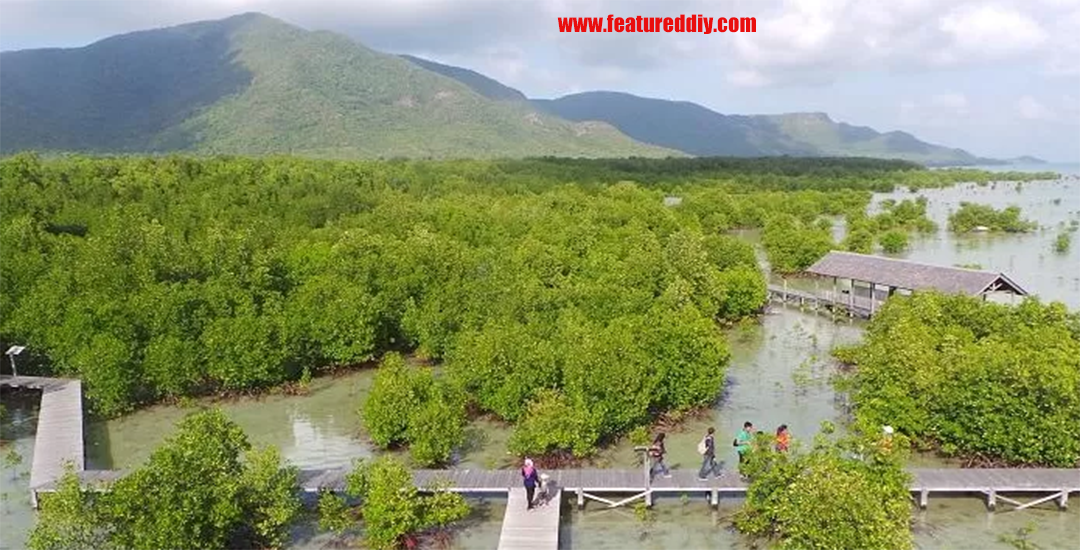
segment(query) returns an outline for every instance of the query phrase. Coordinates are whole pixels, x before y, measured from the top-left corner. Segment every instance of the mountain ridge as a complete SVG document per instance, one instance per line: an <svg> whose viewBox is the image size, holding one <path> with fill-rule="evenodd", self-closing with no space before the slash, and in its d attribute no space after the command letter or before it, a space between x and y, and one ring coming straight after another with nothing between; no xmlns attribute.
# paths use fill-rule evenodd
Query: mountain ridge
<svg viewBox="0 0 1080 550"><path fill-rule="evenodd" d="M695 103L643 97L616 91L583 92L554 99L530 99L522 92L472 70L411 56L379 52L334 32L307 30L260 13L248 12L225 18L114 35L80 48L48 48L0 53L0 155L18 151L117 153L297 154L337 158L477 158L543 156L617 157L636 156L854 156L903 159L930 165L1006 164L1010 162L978 157L963 150L927 143L904 131L884 132L835 120L820 112L767 115L722 114Z"/></svg>
<svg viewBox="0 0 1080 550"><path fill-rule="evenodd" d="M693 102L643 97L619 91L598 90L570 94L552 99L528 99L537 107L557 116L575 121L600 120L611 124L636 140L676 149L696 156L865 156L911 160L932 165L1006 164L1006 161L976 156L964 150L925 142L904 131L880 132L872 128L834 121L826 112L801 112L745 115L723 114ZM461 70L483 77L485 84L473 90L483 94L497 89L500 93L488 97L499 100L527 98L522 92L471 70L408 56L411 61L423 63L424 67L452 78ZM471 86L472 78L460 81Z"/></svg>

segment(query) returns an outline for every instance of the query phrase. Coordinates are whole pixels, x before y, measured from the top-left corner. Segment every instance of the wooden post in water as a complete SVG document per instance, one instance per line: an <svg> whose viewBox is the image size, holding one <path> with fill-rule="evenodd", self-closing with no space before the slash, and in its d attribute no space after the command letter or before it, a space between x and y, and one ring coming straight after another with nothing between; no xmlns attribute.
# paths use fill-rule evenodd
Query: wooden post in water
<svg viewBox="0 0 1080 550"><path fill-rule="evenodd" d="M849 299L849 305L848 309L849 319L853 317L854 313L854 308L855 280L851 278L850 282Z"/></svg>

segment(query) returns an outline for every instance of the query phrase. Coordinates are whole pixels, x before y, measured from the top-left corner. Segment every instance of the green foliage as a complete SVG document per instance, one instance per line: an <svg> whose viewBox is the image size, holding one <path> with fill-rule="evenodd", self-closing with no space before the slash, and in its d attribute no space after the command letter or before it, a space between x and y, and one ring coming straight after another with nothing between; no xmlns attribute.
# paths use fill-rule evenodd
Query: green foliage
<svg viewBox="0 0 1080 550"><path fill-rule="evenodd" d="M1071 245L1071 234L1062 231L1055 239L1053 247L1054 251L1061 254L1068 252Z"/></svg>
<svg viewBox="0 0 1080 550"><path fill-rule="evenodd" d="M869 254L873 253L874 235L870 230L859 228L848 232L841 244L841 248L846 251L864 254Z"/></svg>
<svg viewBox="0 0 1080 550"><path fill-rule="evenodd" d="M35 373L82 378L92 412L108 417L163 399L253 390L310 377L337 366L363 364L394 349L443 362L435 391L412 389L436 378L412 368L408 377L378 382L366 420L373 439L383 446L407 445L419 464L450 462L465 405L509 421L528 434L543 424L554 436L517 437L520 447L582 454L662 415L709 405L720 391L729 354L716 325L752 315L765 303L765 283L752 245L720 232L780 220L768 233L769 254L797 266L812 262L833 243L814 221L867 209L873 188L946 185L960 174L927 170L905 163L867 159L679 159L330 162L281 158L52 158L23 154L0 162L0 340L25 342L43 358ZM678 208L663 206L667 193L685 198Z"/></svg>
<svg viewBox="0 0 1080 550"><path fill-rule="evenodd" d="M109 538L109 518L103 510L98 500L98 496L81 488L79 480L72 466L68 464L62 477L58 480L56 492L42 496L39 501L38 520L30 534L26 546L32 550L83 550L89 548L107 550L118 547Z"/></svg>
<svg viewBox="0 0 1080 550"><path fill-rule="evenodd" d="M590 454L594 449L600 431L594 419L589 415L586 406L577 406L561 393L553 390L544 390L529 404L525 416L512 434L508 447L511 452L518 455L533 454L541 454L564 450L580 456Z"/></svg>
<svg viewBox="0 0 1080 550"><path fill-rule="evenodd" d="M880 203L880 212L872 216L867 216L864 209L853 209L847 212L848 235L842 244L844 250L866 254L872 253L875 235L886 253L900 253L908 247L908 235L912 232L929 233L937 231L937 225L927 217L928 200L922 195L914 200L906 199L899 202L889 198Z"/></svg>
<svg viewBox="0 0 1080 550"><path fill-rule="evenodd" d="M429 370L409 367L399 353L389 353L383 360L376 375L371 392L361 411L362 420L369 434L377 445L385 447L408 443L412 459L424 466L444 464L449 460L454 449L463 442L466 417L464 396L443 380L435 380Z"/></svg>
<svg viewBox="0 0 1080 550"><path fill-rule="evenodd" d="M277 448L270 446L259 449L254 449L246 454L243 473L240 480L245 516L246 528L250 532L242 539L250 541L261 548L281 548L285 546L289 533L288 529L302 511L302 504L296 494L299 483L297 469L292 467L283 467L283 461Z"/></svg>
<svg viewBox="0 0 1080 550"><path fill-rule="evenodd" d="M1026 525L1016 530L1015 533L1005 533L998 536L998 540L1003 543L1009 545L1018 550L1041 550L1042 547L1032 541L1031 536L1035 531L1036 526L1034 522L1030 522Z"/></svg>
<svg viewBox="0 0 1080 550"><path fill-rule="evenodd" d="M958 233L963 233L971 231L980 226L985 227L994 232L1029 232L1038 228L1038 222L1021 219L1021 209L1016 206L1011 206L999 211L987 205L965 202L961 202L959 209L949 215L949 230Z"/></svg>
<svg viewBox="0 0 1080 550"><path fill-rule="evenodd" d="M765 247L771 267L776 273L793 273L802 271L827 254L834 244L829 231L801 222L792 215L778 215L769 219L765 224L762 236L762 241Z"/></svg>
<svg viewBox="0 0 1080 550"><path fill-rule="evenodd" d="M1032 297L1015 307L985 302L977 298L917 292L912 298L892 299L873 317L862 345L836 350L837 357L856 366L847 382L854 396L856 418L868 425L891 425L923 446L937 448L943 453L981 461L1073 467L1080 461L1080 430L1076 421L1080 414L1080 315L1068 312L1061 303L1042 304Z"/></svg>
<svg viewBox="0 0 1080 550"><path fill-rule="evenodd" d="M882 202L881 207L882 211L869 219L878 232L893 230L915 231L925 233L931 233L937 231L937 224L927 217L928 199L924 196L919 196L915 200L905 199L899 202L889 199Z"/></svg>
<svg viewBox="0 0 1080 550"><path fill-rule="evenodd" d="M340 535L356 523L359 517L343 498L325 489L320 494L318 502L318 525L321 530L332 532Z"/></svg>
<svg viewBox="0 0 1080 550"><path fill-rule="evenodd" d="M909 243L907 234L898 230L891 230L881 235L879 239L880 244L883 250L887 253L893 254L902 252L907 249Z"/></svg>
<svg viewBox="0 0 1080 550"><path fill-rule="evenodd" d="M888 440L872 437L851 437L833 441L827 434L830 430L825 429L816 437L811 448L804 451L795 446L787 452L776 452L769 436L755 438L755 449L749 453L745 471L751 480L744 506L736 515L735 524L739 530L751 535L778 540L780 548L803 549L851 548L893 550L913 547L908 474L902 469L907 444L902 436Z"/></svg>
<svg viewBox="0 0 1080 550"><path fill-rule="evenodd" d="M176 433L156 449L147 463L113 483L110 491L96 495L80 488L73 474L64 479L60 491L44 499L40 518L30 539L30 548L73 548L92 538L97 543L84 547L145 549L172 548L208 549L238 547L280 547L285 543L289 528L300 512L297 469L283 465L278 451L270 448L252 452L243 432L217 409L190 414L182 421Z"/></svg>
<svg viewBox="0 0 1080 550"><path fill-rule="evenodd" d="M439 486L427 488L423 494L413 485L412 474L400 461L388 456L368 461L361 459L347 477L345 495L360 502L360 509L352 509L339 497L326 493L320 499L320 525L341 532L348 528L351 518L362 517L366 545L376 550L391 550L405 546L418 535L429 530L445 528L466 517L470 510L462 495L442 490Z"/></svg>

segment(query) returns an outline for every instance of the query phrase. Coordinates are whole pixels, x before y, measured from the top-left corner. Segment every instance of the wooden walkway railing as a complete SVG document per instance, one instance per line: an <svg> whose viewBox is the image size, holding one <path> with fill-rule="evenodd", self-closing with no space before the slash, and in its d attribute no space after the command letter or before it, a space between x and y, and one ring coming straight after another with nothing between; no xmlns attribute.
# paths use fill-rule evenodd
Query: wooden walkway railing
<svg viewBox="0 0 1080 550"><path fill-rule="evenodd" d="M978 494L986 496L988 505L992 510L999 500L1021 509L1052 500L1065 510L1070 493L1080 493L1080 469L1010 468L1002 469L913 468L908 470L912 477L910 489L920 506L925 507L930 494ZM701 494L709 496L710 504L717 505L721 495L744 496L749 484L734 472L726 471L706 481L697 480L697 470L671 470L672 478L658 478L647 483L641 470L572 469L545 471L550 489L575 494L580 507L589 499L611 506L620 506L640 498L650 505L654 494ZM446 469L442 470L413 470L413 480L416 487L432 489L437 485L450 492L477 494L503 494L522 486L520 474L517 470ZM309 493L324 491L339 492L344 490L347 468L301 470L299 477L302 490ZM82 471L79 478L89 486L107 487L108 482L120 477L124 471ZM1004 495L1040 495L1036 501L1022 503ZM618 501L605 498L600 495L635 495ZM42 492L53 490L52 486L47 485L38 489Z"/></svg>
<svg viewBox="0 0 1080 550"><path fill-rule="evenodd" d="M828 291L817 294L810 292L782 287L777 285L768 285L767 290L770 301L807 307L813 310L826 309L832 312L868 320L885 303L881 300L872 300L868 297L846 294L838 294Z"/></svg>

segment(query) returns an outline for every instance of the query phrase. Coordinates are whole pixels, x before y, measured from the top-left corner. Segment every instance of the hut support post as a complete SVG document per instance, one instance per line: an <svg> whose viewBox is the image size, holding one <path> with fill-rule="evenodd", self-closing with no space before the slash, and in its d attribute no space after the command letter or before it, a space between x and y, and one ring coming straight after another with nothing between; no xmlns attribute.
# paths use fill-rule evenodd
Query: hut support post
<svg viewBox="0 0 1080 550"><path fill-rule="evenodd" d="M870 281L870 313L871 317L874 314L875 310L876 295L875 292L875 283Z"/></svg>

